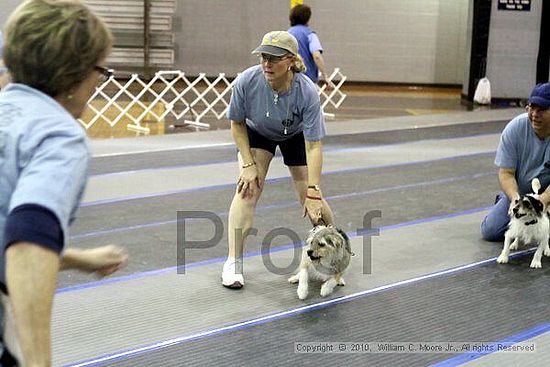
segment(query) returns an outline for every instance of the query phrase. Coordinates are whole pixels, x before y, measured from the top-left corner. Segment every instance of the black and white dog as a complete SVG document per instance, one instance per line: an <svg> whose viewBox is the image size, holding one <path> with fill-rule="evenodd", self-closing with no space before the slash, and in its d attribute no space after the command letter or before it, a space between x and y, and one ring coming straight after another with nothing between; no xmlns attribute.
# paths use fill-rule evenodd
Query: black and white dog
<svg viewBox="0 0 550 367"><path fill-rule="evenodd" d="M508 229L505 234L505 238L503 250L497 260L498 263L507 263L508 261L510 250L516 250L520 244L522 245L537 244L537 248L530 265L531 268L542 268L541 262L542 254L546 256L550 256L549 238L550 236L550 222L548 212L543 211L543 205L539 198L541 186L539 179L535 178L532 182L532 187L534 194L528 194L520 197L518 201L511 209L510 214L510 221Z"/></svg>

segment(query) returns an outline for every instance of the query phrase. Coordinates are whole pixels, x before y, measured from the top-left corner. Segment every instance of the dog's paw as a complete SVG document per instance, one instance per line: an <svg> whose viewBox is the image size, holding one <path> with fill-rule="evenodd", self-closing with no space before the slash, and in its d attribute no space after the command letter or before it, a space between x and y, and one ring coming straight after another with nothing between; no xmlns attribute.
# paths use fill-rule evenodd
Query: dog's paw
<svg viewBox="0 0 550 367"><path fill-rule="evenodd" d="M323 297L325 297L329 295L333 292L333 287L326 283L321 286L320 296Z"/></svg>
<svg viewBox="0 0 550 367"><path fill-rule="evenodd" d="M299 278L298 275L299 274L296 274L294 275L289 278L288 277L288 282L292 284L298 283Z"/></svg>
<svg viewBox="0 0 550 367"><path fill-rule="evenodd" d="M507 255L501 253L497 259L497 263L508 263L508 256L505 256Z"/></svg>
<svg viewBox="0 0 550 367"><path fill-rule="evenodd" d="M346 284L344 278L340 278L340 279L337 284L339 286L345 286Z"/></svg>
<svg viewBox="0 0 550 367"><path fill-rule="evenodd" d="M327 289L329 290L321 288L320 295L321 297L325 297L329 295L333 292L333 289Z"/></svg>
<svg viewBox="0 0 550 367"><path fill-rule="evenodd" d="M550 256L550 247L546 247L544 250L543 254L546 256Z"/></svg>
<svg viewBox="0 0 550 367"><path fill-rule="evenodd" d="M297 290L297 294L299 299L302 300L306 299L308 295L308 291L307 287L301 287L299 286Z"/></svg>
<svg viewBox="0 0 550 367"><path fill-rule="evenodd" d="M541 260L533 259L530 265L530 268L542 268Z"/></svg>

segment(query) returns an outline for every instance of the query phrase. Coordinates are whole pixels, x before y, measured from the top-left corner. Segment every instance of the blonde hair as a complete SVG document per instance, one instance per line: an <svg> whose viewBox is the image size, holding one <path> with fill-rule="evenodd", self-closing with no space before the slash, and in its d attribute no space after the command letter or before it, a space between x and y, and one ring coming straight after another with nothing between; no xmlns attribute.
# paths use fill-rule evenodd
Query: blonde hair
<svg viewBox="0 0 550 367"><path fill-rule="evenodd" d="M69 92L77 85L88 77L99 61L106 57L112 47L112 35L103 21L79 0L25 0L8 18L4 30L5 45L3 57L13 82L25 84L54 97L64 92Z"/></svg>
<svg viewBox="0 0 550 367"><path fill-rule="evenodd" d="M296 73L305 72L307 68L306 67L301 56L297 54L292 56L294 56L293 64L292 62L291 66L291 70Z"/></svg>

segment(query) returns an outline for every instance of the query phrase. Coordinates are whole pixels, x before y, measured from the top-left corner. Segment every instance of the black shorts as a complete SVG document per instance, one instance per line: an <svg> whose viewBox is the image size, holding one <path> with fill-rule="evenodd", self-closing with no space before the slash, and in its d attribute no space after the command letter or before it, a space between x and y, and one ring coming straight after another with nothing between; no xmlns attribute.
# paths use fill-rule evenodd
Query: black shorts
<svg viewBox="0 0 550 367"><path fill-rule="evenodd" d="M271 152L274 156L278 145L279 146L283 159L284 164L288 166L306 166L307 164L305 146L305 142L303 132L298 133L286 140L282 141L274 141L267 138L251 129L247 125L247 131L249 140L250 148L262 149Z"/></svg>

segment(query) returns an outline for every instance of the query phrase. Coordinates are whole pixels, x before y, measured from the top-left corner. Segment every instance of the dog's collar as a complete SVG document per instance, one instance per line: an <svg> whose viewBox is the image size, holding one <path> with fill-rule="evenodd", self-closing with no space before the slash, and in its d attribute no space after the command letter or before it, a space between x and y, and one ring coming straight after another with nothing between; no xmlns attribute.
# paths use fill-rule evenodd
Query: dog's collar
<svg viewBox="0 0 550 367"><path fill-rule="evenodd" d="M527 222L523 223L527 226L530 225L533 225L539 222L537 221L539 220L535 219L529 222Z"/></svg>

